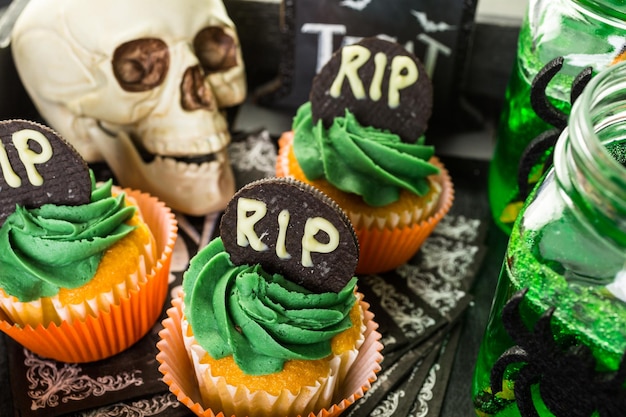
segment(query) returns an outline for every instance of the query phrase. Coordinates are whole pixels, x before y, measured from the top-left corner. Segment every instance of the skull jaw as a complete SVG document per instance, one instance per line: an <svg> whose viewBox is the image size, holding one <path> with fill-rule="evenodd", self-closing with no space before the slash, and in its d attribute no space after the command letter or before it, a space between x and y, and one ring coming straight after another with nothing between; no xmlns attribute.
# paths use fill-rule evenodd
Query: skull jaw
<svg viewBox="0 0 626 417"><path fill-rule="evenodd" d="M157 157L153 162L145 164L126 133L120 132L113 138L97 128L97 132L91 131L91 136L118 180L122 186L141 190L157 197L174 210L190 215L201 216L214 212L222 211L235 193L235 182L233 173L225 148L215 153L217 160L199 165L181 163L169 158Z"/></svg>
<svg viewBox="0 0 626 417"><path fill-rule="evenodd" d="M232 169L228 163L210 162L211 168L200 172L185 173L180 170L177 163L160 163L156 161L148 165L134 165L129 170L129 166L119 169L111 167L120 183L131 188L139 189L157 197L168 205L172 209L189 215L200 216L224 210L229 201L235 193L235 183Z"/></svg>

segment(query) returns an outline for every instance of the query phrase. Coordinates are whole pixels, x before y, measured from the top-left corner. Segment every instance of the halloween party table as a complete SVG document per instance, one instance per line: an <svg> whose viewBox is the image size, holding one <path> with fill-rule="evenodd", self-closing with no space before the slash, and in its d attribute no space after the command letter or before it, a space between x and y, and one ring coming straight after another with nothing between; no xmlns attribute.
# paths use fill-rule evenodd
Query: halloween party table
<svg viewBox="0 0 626 417"><path fill-rule="evenodd" d="M487 173L492 133L482 127L477 130L457 132L437 138L437 153L451 174L455 188L455 200L451 210L414 258L407 264L390 273L360 277L359 288L371 304L383 338L385 358L377 380L365 396L344 412L343 416L428 416L457 417L474 415L470 392L473 369L490 306L507 239L491 222L487 197ZM108 359L90 364L64 364L36 356L0 333L0 416L191 416L191 412L170 393L159 372L156 345L162 325L160 319L145 337L128 350ZM243 106L244 115L262 123L237 123L229 151L238 186L273 173L277 134L287 128L293 113L253 114L255 106ZM278 51L284 47L277 26L266 23L278 21L278 2L243 2L232 0L228 8L239 29L246 62L254 62L249 78L274 72ZM494 36L481 45L482 37L476 36L468 87L476 95L495 90L494 97L501 97L511 62L505 58L514 53L515 32L504 37L499 25ZM176 293L188 261L202 244L217 233L218 213L204 218L178 215L179 237L172 263L171 294ZM23 111L32 107L17 83L5 82L0 112L11 117L36 118L37 114ZM443 96L458 98L447 90L457 79L450 66L438 65L436 90ZM461 57L464 49L457 46L454 31L440 32L444 43L428 42L431 47L442 45L454 52L451 58ZM433 2L450 17L476 1L439 2ZM0 50L0 69L5 79L16 80L8 50ZM311 77L309 73L296 73L293 94L308 94L308 86L297 77ZM287 13L293 27L303 26L307 13ZM91 166L101 180L113 175L105 164ZM428 24L442 23L436 14L428 16L420 14L409 16ZM394 16L388 16L388 32L399 26ZM450 27L469 31L470 24L454 24ZM452 118L445 112L438 112L448 125ZM303 47L306 62L315 55ZM313 71L314 65L299 65L307 71ZM172 305L168 296L163 312ZM318 3L303 0L300 5ZM380 22L382 16L375 14L375 21ZM357 27L347 26L350 34ZM9 2L0 0L0 7Z"/></svg>
<svg viewBox="0 0 626 417"><path fill-rule="evenodd" d="M346 416L386 415L441 416L474 416L470 392L472 373L507 239L491 222L486 198L488 160L447 154L444 145L440 156L453 178L456 196L452 209L415 257L406 265L390 273L360 277L359 288L371 304L383 337L385 359L377 381L369 392L345 412ZM161 380L156 359L158 332L162 327L159 321L150 333L129 350L109 359L90 364L64 364L38 357L3 335L0 342L0 416L52 416L59 415L88 416L92 415L189 416L189 410L178 402ZM229 150L238 186L272 174L276 139L265 130L235 133ZM186 264L202 240L217 233L213 226L219 218L218 214L202 218L179 215L179 242L172 265L172 292L176 291ZM101 176L111 175L106 165L94 165L94 171ZM169 297L164 309L171 306Z"/></svg>

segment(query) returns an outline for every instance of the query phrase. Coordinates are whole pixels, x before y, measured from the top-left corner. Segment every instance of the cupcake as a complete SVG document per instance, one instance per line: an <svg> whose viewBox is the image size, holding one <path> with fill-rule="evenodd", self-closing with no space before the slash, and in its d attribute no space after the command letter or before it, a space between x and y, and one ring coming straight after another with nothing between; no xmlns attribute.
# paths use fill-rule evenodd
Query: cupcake
<svg viewBox="0 0 626 417"><path fill-rule="evenodd" d="M220 224L220 235L194 257L184 275L181 297L173 301L158 344L163 379L182 402L198 415L261 416L337 415L363 394L375 379L382 359L380 337L368 305L356 288L357 281L353 272L358 260L358 244L346 215L329 199L313 188L295 180L272 178L255 182L239 190L228 205Z"/></svg>
<svg viewBox="0 0 626 417"><path fill-rule="evenodd" d="M375 273L391 270L408 261L416 252L450 208L454 197L453 185L446 169L434 155L434 148L425 144L425 132L432 107L432 86L421 61L398 44L376 38L367 38L356 44L345 46L335 53L314 79L309 100L298 109L291 129L280 137L276 171L278 177L291 177L307 183L323 191L346 212L354 226L360 245L360 257L356 272L360 274Z"/></svg>
<svg viewBox="0 0 626 417"><path fill-rule="evenodd" d="M7 199L2 203L0 237L0 329L17 341L39 355L66 362L89 362L109 357L129 347L147 333L157 320L164 303L168 285L169 261L176 236L176 223L169 209L151 196L132 190L121 190L112 186L112 181L97 185L86 164L71 146L47 127L25 121L0 122L0 135L14 178L3 177L9 185Z"/></svg>

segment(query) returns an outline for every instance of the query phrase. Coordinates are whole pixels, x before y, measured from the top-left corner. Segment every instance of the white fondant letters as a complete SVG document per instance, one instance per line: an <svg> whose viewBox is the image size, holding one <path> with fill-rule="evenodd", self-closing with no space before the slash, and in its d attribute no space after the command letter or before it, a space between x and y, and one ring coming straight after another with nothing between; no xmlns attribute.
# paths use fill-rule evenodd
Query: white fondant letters
<svg viewBox="0 0 626 417"><path fill-rule="evenodd" d="M417 81L419 75L417 67L414 61L410 58L406 56L397 56L393 58L391 66L391 72L389 80L388 104L390 108L395 108L399 106L400 102L400 90L412 85Z"/></svg>
<svg viewBox="0 0 626 417"><path fill-rule="evenodd" d="M13 188L17 188L21 186L21 180L19 176L15 173L11 165L4 145L0 143L0 165L5 180L9 186Z"/></svg>
<svg viewBox="0 0 626 417"><path fill-rule="evenodd" d="M13 133L12 138L20 158L26 169L28 178L31 183L36 186L41 186L44 180L35 167L36 164L41 164L50 160L53 154L52 147L47 138L40 132L30 129L25 129ZM31 150L28 145L28 140L33 140L41 146L41 153L36 153Z"/></svg>
<svg viewBox="0 0 626 417"><path fill-rule="evenodd" d="M267 214L267 207L265 203L261 201L241 197L238 199L237 206L237 244L240 246L245 247L249 245L256 251L263 251L268 249L267 245L261 241L261 239L256 233L253 226ZM253 213L252 215L248 216L249 211Z"/></svg>
<svg viewBox="0 0 626 417"><path fill-rule="evenodd" d="M279 234L277 239L276 248L276 252L277 256L281 259L290 259L291 255L287 252L286 245L286 233L290 218L288 210L282 210L279 214L278 218L279 230Z"/></svg>
<svg viewBox="0 0 626 417"><path fill-rule="evenodd" d="M373 101L378 101L382 96L382 84L384 76L384 72L387 62L387 58L385 54L379 51L374 57L375 61L375 71L369 91L370 97Z"/></svg>
<svg viewBox="0 0 626 417"><path fill-rule="evenodd" d="M342 48L341 64L337 75L330 88L330 95L336 99L340 96L343 83L347 79L355 99L363 99L367 97L363 83L358 74L358 70L370 59L371 53L368 49L360 45L349 45ZM399 55L392 58L390 72L387 104L391 108L399 107L400 102L400 90L415 84L419 75L416 63L408 56ZM387 58L384 53L380 52L374 55L375 71L370 85L368 94L373 101L378 101L382 96L382 85L387 64Z"/></svg>
<svg viewBox="0 0 626 417"><path fill-rule="evenodd" d="M335 250L339 244L339 234L336 228L327 220L321 217L308 218L305 226L304 235L302 239L302 257L301 262L304 267L312 267L313 263L311 257L311 252L324 253L329 253ZM329 241L325 244L320 242L315 239L315 236L320 230L326 232L329 237Z"/></svg>
<svg viewBox="0 0 626 417"><path fill-rule="evenodd" d="M306 267L313 267L313 262L311 256L311 252L322 253L332 253L339 245L339 232L331 222L321 217L307 218L303 231L301 264ZM237 238L237 244L242 247L250 246L254 251L263 251L268 250L268 245L261 241L267 234L257 235L254 229L255 224L268 214L267 206L264 202L255 199L240 197L237 202L237 224L236 228ZM289 260L292 256L288 253L286 238L290 220L289 211L285 209L279 212L277 220L278 226L278 233L275 250L278 258L284 260ZM316 234L321 231L325 232L329 237L328 242L322 243L315 238Z"/></svg>
<svg viewBox="0 0 626 417"><path fill-rule="evenodd" d="M23 129L12 134L12 141L18 153L18 157L26 169L28 179L33 186L40 186L44 183L44 179L37 170L35 165L44 163L48 161L52 158L53 154L52 146L46 137L42 133L35 130L27 129ZM2 143L0 143L0 166L5 180L10 187L17 188L22 185L22 181L13 169L10 163L6 149ZM29 149L28 140L33 140L39 144L41 148L41 152L37 153Z"/></svg>
<svg viewBox="0 0 626 417"><path fill-rule="evenodd" d="M368 49L359 45L353 45L343 48L341 64L338 74L330 88L330 95L336 98L340 96L343 82L347 78L355 98L362 99L366 97L365 90L362 82L358 75L358 69L369 60L371 53Z"/></svg>

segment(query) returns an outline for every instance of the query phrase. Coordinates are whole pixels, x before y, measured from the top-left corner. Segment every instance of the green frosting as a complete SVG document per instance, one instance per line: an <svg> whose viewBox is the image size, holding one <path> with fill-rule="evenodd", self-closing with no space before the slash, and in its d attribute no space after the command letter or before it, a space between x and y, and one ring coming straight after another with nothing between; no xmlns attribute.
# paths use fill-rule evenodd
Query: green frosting
<svg viewBox="0 0 626 417"><path fill-rule="evenodd" d="M434 155L434 147L425 145L423 136L415 143L404 143L398 135L369 126L362 126L347 108L344 117L336 117L329 129L325 129L321 120L314 125L311 112L311 105L308 101L299 108L293 122L294 137L293 148L298 163L309 180L324 178L340 190L360 195L367 204L373 206L384 206L398 200L401 189L406 189L420 196L426 194L430 187L426 177L438 173L439 169L427 161Z"/></svg>
<svg viewBox="0 0 626 417"><path fill-rule="evenodd" d="M193 258L183 280L183 289L185 296L185 314L193 330L197 342L216 360L232 354L235 362L246 374L255 375L270 374L282 370L284 362L291 359L302 359L311 360L323 358L331 354L331 338L352 326L349 313L356 300L354 293L356 278L352 279L339 293L313 293L277 274L269 274L258 265L234 265L225 251L221 238L216 238Z"/></svg>
<svg viewBox="0 0 626 417"><path fill-rule="evenodd" d="M125 205L125 196L122 192L114 198L111 193L112 181L110 181L97 188L92 175L92 192L90 204L75 206L66 206L47 204L29 210L17 204L15 212L8 216L0 230L0 287L8 294L17 297L22 303L44 297L57 295L60 288L74 288L84 285L93 278L104 252L135 228L124 223L135 214L135 207Z"/></svg>

